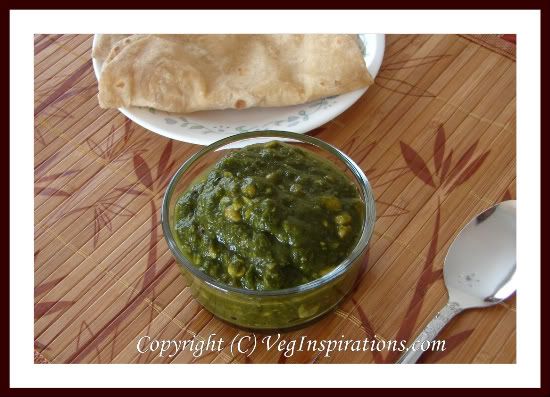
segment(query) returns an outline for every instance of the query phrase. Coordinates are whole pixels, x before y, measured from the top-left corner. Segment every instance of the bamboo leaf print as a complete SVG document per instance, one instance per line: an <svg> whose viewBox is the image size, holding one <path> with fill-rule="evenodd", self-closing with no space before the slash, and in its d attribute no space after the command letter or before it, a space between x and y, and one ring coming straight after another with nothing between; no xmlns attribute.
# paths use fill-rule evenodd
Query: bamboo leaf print
<svg viewBox="0 0 550 397"><path fill-rule="evenodd" d="M410 45L414 42L416 36L412 35L408 36L399 36L394 42L387 45L385 58L388 61L394 58Z"/></svg>
<svg viewBox="0 0 550 397"><path fill-rule="evenodd" d="M409 172L408 166L402 166L404 167L399 167L385 171L372 175L370 178L374 187L381 187L389 184L395 181ZM369 170L368 174L373 174L374 170Z"/></svg>
<svg viewBox="0 0 550 397"><path fill-rule="evenodd" d="M381 208L376 212L380 213L379 217L393 217L405 214L410 212L405 208L396 204L390 203L377 199L376 201L377 207Z"/></svg>
<svg viewBox="0 0 550 397"><path fill-rule="evenodd" d="M391 63L385 64L381 71L389 70L387 71L394 70L399 70L413 68L420 66L427 65L435 63L444 58L451 56L448 54L441 55L435 55L423 57L415 58L411 58L403 61L399 61Z"/></svg>
<svg viewBox="0 0 550 397"><path fill-rule="evenodd" d="M451 164L453 155L453 151L452 148L449 154L444 161L442 166L440 178L440 182L443 183L444 183L445 179L446 176Z"/></svg>
<svg viewBox="0 0 550 397"><path fill-rule="evenodd" d="M449 191L450 192L468 180L481 166L484 162L488 155L489 155L490 151L488 151L483 154L477 157L464 171L457 179Z"/></svg>
<svg viewBox="0 0 550 397"><path fill-rule="evenodd" d="M61 177L68 176L77 173L81 171L80 169L76 170L70 170L50 175L46 176L43 177L38 179L37 182L42 182L49 181L57 179Z"/></svg>
<svg viewBox="0 0 550 397"><path fill-rule="evenodd" d="M511 200L512 199L512 195L509 189L506 189L506 190L502 198L502 202L503 201Z"/></svg>
<svg viewBox="0 0 550 397"><path fill-rule="evenodd" d="M442 124L438 129L434 145L434 162L436 174L440 171L445 150L445 144L446 138L444 129Z"/></svg>
<svg viewBox="0 0 550 397"><path fill-rule="evenodd" d="M56 196L69 197L71 194L65 191L59 189L46 187L38 192L37 193L37 194L47 196Z"/></svg>
<svg viewBox="0 0 550 397"><path fill-rule="evenodd" d="M421 358L418 362L427 363L434 363L439 361L451 352L469 337L475 329L469 329L464 331L460 332L445 339L445 350L437 351L427 351Z"/></svg>
<svg viewBox="0 0 550 397"><path fill-rule="evenodd" d="M408 166L415 175L425 183L430 186L435 187L435 185L431 174L426 164L417 152L404 142L400 142L401 150L403 156Z"/></svg>
<svg viewBox="0 0 550 397"><path fill-rule="evenodd" d="M431 98L435 97L435 95L424 89L418 87L406 81L394 78L386 77L378 75L376 79L375 83L381 87L389 90L395 93L417 97L426 97Z"/></svg>
<svg viewBox="0 0 550 397"><path fill-rule="evenodd" d="M169 161L172 151L172 141L171 139L165 147L160 157L159 163L157 169L157 179L161 178L163 175L167 170L168 161Z"/></svg>
<svg viewBox="0 0 550 397"><path fill-rule="evenodd" d="M163 188L166 183L167 183L171 176L171 170L174 168L175 164L175 160L172 160L169 165L166 167L164 175L162 175L161 174L160 179L158 184L159 188Z"/></svg>
<svg viewBox="0 0 550 397"><path fill-rule="evenodd" d="M458 161L449 175L448 178L449 182L451 180L464 168L471 158L477 146L478 142L478 140L471 145L461 157Z"/></svg>
<svg viewBox="0 0 550 397"><path fill-rule="evenodd" d="M63 277L59 277L52 280L50 281L39 285L34 288L34 292L36 298L37 297L50 290L56 285L63 279Z"/></svg>
<svg viewBox="0 0 550 397"><path fill-rule="evenodd" d="M119 187L114 190L119 191L121 191L119 192L135 195L139 195L144 192L143 191L136 189L130 186L125 186L127 187Z"/></svg>
<svg viewBox="0 0 550 397"><path fill-rule="evenodd" d="M66 309L74 303L73 301L49 301L45 302L42 302L35 305L34 315L35 319L37 319L45 315L46 313L51 314Z"/></svg>
<svg viewBox="0 0 550 397"><path fill-rule="evenodd" d="M140 181L145 187L150 188L153 182L151 172L149 167L142 157L139 154L135 154L133 158L134 166L134 170L137 176Z"/></svg>

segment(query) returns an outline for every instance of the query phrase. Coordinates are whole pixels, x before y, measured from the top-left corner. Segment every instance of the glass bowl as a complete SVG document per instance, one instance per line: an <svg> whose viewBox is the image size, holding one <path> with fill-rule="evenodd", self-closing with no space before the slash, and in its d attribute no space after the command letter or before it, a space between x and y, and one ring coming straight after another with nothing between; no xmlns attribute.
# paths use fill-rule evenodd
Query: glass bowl
<svg viewBox="0 0 550 397"><path fill-rule="evenodd" d="M313 137L295 133L279 131L258 131L238 134L218 141L204 148L192 156L182 165L171 179L163 200L162 211L162 223L164 235L169 247L176 259L194 297L208 310L216 316L239 327L258 330L276 330L297 327L318 318L336 306L353 287L375 224L375 205L371 187L366 177L358 165L345 154L328 143ZM251 144L264 143L272 140L279 140L291 145L296 145L326 159L342 171L355 185L364 206L362 228L356 244L348 256L329 273L305 284L286 289L257 291L230 286L218 281L203 272L190 261L177 246L174 225L174 211L177 199L196 182L197 178L209 170L220 158L233 151Z"/></svg>

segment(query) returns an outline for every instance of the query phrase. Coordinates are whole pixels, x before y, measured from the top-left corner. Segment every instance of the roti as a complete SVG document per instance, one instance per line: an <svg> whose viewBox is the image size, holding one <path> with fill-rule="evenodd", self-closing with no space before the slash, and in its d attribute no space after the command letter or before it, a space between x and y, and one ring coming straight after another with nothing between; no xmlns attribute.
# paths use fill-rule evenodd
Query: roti
<svg viewBox="0 0 550 397"><path fill-rule="evenodd" d="M188 113L202 110L225 109L242 109L252 107L274 107L301 104L324 97L336 95L366 87L373 82L366 66L355 35L279 35L261 35L136 35L114 38L102 38L104 46L113 45L105 60L99 83L99 103L102 108L114 108L136 106L148 107L175 113ZM105 52L97 50L93 53L100 56Z"/></svg>
<svg viewBox="0 0 550 397"><path fill-rule="evenodd" d="M98 34L96 38L93 49L92 54L93 58L103 61L106 59L110 52L117 42L131 35L117 34Z"/></svg>

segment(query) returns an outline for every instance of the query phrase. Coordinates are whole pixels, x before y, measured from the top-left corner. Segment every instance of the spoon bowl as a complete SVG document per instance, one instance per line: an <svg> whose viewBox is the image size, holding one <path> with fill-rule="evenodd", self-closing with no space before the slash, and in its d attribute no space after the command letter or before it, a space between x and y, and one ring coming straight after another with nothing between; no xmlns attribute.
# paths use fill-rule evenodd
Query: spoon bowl
<svg viewBox="0 0 550 397"><path fill-rule="evenodd" d="M449 295L449 300L445 307L435 316L400 358L396 363L414 363L421 357L422 349L414 349L424 342L433 340L445 325L456 315L465 309L485 307L497 304L511 296L516 290L515 276L516 264L516 200L509 200L497 204L474 217L460 232L451 245L445 259L443 272L445 284Z"/></svg>
<svg viewBox="0 0 550 397"><path fill-rule="evenodd" d="M516 200L509 200L495 205L472 219L462 230L453 242L447 254L444 265L444 278L449 296L449 301L458 302L463 309L490 306L508 298L516 289L515 281L516 257Z"/></svg>

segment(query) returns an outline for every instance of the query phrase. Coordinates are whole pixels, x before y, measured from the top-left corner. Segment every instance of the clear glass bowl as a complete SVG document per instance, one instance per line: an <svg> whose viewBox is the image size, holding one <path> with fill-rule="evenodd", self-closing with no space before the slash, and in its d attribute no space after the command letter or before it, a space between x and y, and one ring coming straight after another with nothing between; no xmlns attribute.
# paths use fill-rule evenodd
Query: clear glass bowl
<svg viewBox="0 0 550 397"><path fill-rule="evenodd" d="M353 286L375 224L375 205L372 190L366 177L357 164L341 151L329 144L310 136L288 132L276 131L260 131L240 134L220 140L204 148L191 157L182 165L171 179L164 197L162 209L162 224L165 237L169 247L178 262L193 295L205 308L218 317L230 323L244 328L270 330L293 328L309 322L323 315L336 306ZM252 144L268 142L272 140L279 140L312 152L331 162L345 174L355 185L364 205L364 216L361 233L357 243L349 255L332 271L322 277L302 285L286 289L262 291L250 290L229 286L214 279L197 268L179 249L175 239L174 218L174 211L177 199L206 171L222 157L230 152Z"/></svg>

